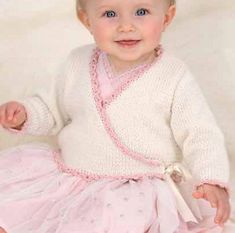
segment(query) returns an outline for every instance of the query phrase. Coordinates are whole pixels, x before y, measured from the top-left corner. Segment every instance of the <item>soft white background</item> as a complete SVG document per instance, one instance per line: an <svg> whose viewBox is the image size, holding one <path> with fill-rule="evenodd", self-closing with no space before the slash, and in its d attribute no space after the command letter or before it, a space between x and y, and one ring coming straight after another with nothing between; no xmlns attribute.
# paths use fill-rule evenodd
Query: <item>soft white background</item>
<svg viewBox="0 0 235 233"><path fill-rule="evenodd" d="M75 8L75 0L42 0L38 1L32 0L0 0L0 104L13 99L21 98L26 95L30 95L37 86L46 85L55 76L59 66L64 60L73 47L92 42L92 38L76 19ZM178 10L176 19L163 36L163 43L164 47L174 52L188 64L198 81L218 122L225 135L228 151L231 161L231 167L235 169L235 42L235 0L178 0ZM8 147L26 142L37 141L46 141L54 144L54 139L16 136L5 132L0 128L0 150ZM235 172L231 177L235 180Z"/></svg>

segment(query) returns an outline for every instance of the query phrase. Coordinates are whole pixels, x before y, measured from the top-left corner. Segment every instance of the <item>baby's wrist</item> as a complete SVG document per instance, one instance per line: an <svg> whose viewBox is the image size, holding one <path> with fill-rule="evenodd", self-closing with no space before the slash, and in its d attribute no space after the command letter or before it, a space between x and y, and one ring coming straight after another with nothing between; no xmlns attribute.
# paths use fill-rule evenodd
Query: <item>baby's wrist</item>
<svg viewBox="0 0 235 233"><path fill-rule="evenodd" d="M224 190L228 193L229 196L230 194L230 190L229 185L228 183L214 180L203 180L205 181L201 181L195 184L194 187L194 191L197 191L199 187L206 185L208 185L215 186Z"/></svg>

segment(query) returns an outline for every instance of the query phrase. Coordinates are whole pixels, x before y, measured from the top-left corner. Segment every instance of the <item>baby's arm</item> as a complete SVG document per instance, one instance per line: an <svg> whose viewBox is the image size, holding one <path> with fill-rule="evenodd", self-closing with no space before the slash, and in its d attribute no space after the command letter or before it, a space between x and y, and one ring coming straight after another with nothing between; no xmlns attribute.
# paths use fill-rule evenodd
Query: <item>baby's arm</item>
<svg viewBox="0 0 235 233"><path fill-rule="evenodd" d="M67 62L63 68L62 72L53 80L48 88L41 88L32 96L16 102L9 102L1 106L2 118L0 122L4 128L9 129L13 132L34 135L42 135L55 134L59 132L61 128L65 125L69 118L64 106L64 98L66 86L67 70L69 69L69 65L71 61L71 57ZM14 112L14 119L8 121L5 115L12 118L12 112ZM20 112L16 111L21 108ZM6 112L6 105L8 110Z"/></svg>
<svg viewBox="0 0 235 233"><path fill-rule="evenodd" d="M66 124L67 119L67 115L63 105L64 91L64 87L63 78L65 78L61 76L53 80L50 86L47 88L40 89L32 96L19 101L25 108L27 113L27 119L22 129L26 133L32 135L47 135L54 134L58 133L61 128Z"/></svg>
<svg viewBox="0 0 235 233"><path fill-rule="evenodd" d="M23 100L14 101L6 103L1 106L1 123L4 128L9 130L14 133L26 134L35 135L45 135L50 134L52 129L54 128L56 124L61 124L61 118L58 114L58 106L54 106L54 102L53 98L56 98L56 96L52 97L52 93L42 90L36 94ZM53 112L50 110L53 105ZM22 109L19 111L17 110ZM51 91L54 92L54 90Z"/></svg>
<svg viewBox="0 0 235 233"><path fill-rule="evenodd" d="M229 166L227 153L225 147L223 135L218 127L214 118L199 87L190 73L187 70L177 85L172 106L171 126L176 141L183 153L185 161L189 167L196 182L195 186L198 191L194 193L194 196L198 198L204 198L212 203L216 202L217 212L215 219L215 222L222 224L227 220L229 213L229 197L227 192L229 176ZM203 196L201 193L203 190Z"/></svg>

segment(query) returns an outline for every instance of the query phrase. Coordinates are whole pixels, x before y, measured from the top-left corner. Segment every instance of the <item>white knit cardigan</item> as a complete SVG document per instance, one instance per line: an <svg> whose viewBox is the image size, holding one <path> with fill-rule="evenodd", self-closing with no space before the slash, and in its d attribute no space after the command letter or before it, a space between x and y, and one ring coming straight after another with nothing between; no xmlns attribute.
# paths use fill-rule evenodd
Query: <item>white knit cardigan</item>
<svg viewBox="0 0 235 233"><path fill-rule="evenodd" d="M61 158L65 167L82 174L97 177L112 177L161 176L164 172L165 167L174 162L184 160L195 179L199 182L215 182L223 184L228 182L229 174L228 159L224 143L224 138L196 82L183 62L165 52L154 65L140 76L124 84L106 104L101 97L96 68L99 51L94 45L87 45L74 50L69 57L63 72L56 79L50 91L44 89L22 102L26 108L29 120L25 123L24 129L27 133L35 135L58 134L58 143L61 149Z"/></svg>

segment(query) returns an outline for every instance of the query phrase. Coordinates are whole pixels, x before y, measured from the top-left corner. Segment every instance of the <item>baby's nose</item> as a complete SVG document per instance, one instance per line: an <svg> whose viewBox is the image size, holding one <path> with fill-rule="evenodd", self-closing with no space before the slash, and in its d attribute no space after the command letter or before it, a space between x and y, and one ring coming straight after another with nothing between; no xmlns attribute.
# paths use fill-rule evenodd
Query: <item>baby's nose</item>
<svg viewBox="0 0 235 233"><path fill-rule="evenodd" d="M134 31L135 29L134 21L129 17L124 17L119 20L118 31L121 32L127 32Z"/></svg>

